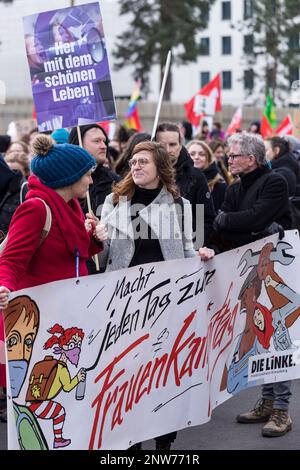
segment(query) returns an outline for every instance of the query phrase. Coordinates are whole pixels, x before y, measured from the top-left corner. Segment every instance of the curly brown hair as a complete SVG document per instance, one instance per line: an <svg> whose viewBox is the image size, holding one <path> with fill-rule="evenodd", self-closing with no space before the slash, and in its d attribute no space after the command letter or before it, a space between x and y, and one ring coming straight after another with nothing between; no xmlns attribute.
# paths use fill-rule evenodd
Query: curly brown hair
<svg viewBox="0 0 300 470"><path fill-rule="evenodd" d="M132 152L132 156L139 152L144 151L150 152L152 156L157 169L161 187L164 186L169 193L173 196L174 200L180 196L179 191L176 185L175 178L175 170L172 165L172 162L165 148L162 144L155 142L150 142L141 142L135 146ZM130 171L124 179L113 187L113 203L116 205L121 197L127 197L127 199L131 200L134 194L136 186L132 177L132 173Z"/></svg>

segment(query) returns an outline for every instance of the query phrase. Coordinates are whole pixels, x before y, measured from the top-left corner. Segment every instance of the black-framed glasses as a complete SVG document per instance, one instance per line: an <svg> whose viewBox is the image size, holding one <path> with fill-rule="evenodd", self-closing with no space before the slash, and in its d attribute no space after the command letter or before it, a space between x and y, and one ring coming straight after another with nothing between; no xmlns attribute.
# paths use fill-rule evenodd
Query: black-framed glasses
<svg viewBox="0 0 300 470"><path fill-rule="evenodd" d="M247 154L234 154L230 153L232 154L228 154L228 160L231 159L233 160L239 157L248 157L251 155Z"/></svg>

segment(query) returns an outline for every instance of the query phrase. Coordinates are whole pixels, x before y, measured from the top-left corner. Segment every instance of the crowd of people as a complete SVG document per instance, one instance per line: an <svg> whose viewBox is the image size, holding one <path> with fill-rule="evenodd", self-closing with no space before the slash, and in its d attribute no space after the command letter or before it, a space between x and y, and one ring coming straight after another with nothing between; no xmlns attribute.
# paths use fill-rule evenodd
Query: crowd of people
<svg viewBox="0 0 300 470"><path fill-rule="evenodd" d="M0 136L0 230L2 241L8 233L4 249L0 254L0 309L7 309L10 291L97 272L94 260L98 258L101 272L122 269L145 263L198 256L204 261L211 259L214 255L246 244L275 233L282 237L285 229L300 228L297 203L300 198L300 142L293 138L275 136L264 141L259 133L259 123L253 123L247 131L239 131L227 138L220 123L216 122L212 130L204 122L200 131L194 135L192 126L185 121L179 124L163 122L157 126L154 142L149 134L125 129L122 125L111 141L104 128L97 124L80 126L80 137L77 128L56 130L51 135L41 134L35 129L19 141L11 142L8 136ZM249 412L238 415L237 421L241 423L265 422L263 436L281 436L291 429L291 419L288 412L291 389L290 381L264 387L259 405ZM165 213L164 220L172 221L167 241L163 236L156 212L163 205ZM177 434L173 433L156 438L156 449L169 449ZM4 340L4 318L0 314L0 339ZM5 374L0 368L0 386L5 387ZM0 420L6 420L5 404L3 400ZM61 436L55 447L67 445ZM85 197L89 190L91 205L90 211ZM124 213L129 220L121 222ZM142 210L135 210L136 205L143 206ZM151 209L151 224L147 216ZM133 238L130 234L139 227ZM54 256L56 260L55 266L51 261Z"/></svg>

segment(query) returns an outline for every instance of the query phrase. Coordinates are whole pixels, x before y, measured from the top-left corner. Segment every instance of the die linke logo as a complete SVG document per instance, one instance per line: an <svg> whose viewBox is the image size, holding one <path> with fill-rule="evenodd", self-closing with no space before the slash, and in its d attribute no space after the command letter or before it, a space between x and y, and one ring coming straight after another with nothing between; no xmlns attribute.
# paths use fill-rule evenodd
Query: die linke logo
<svg viewBox="0 0 300 470"><path fill-rule="evenodd" d="M253 360L251 364L251 373L252 375L257 373L273 371L277 371L283 369L294 367L297 365L293 353L288 353L281 355L274 355L267 357L262 357L256 360Z"/></svg>

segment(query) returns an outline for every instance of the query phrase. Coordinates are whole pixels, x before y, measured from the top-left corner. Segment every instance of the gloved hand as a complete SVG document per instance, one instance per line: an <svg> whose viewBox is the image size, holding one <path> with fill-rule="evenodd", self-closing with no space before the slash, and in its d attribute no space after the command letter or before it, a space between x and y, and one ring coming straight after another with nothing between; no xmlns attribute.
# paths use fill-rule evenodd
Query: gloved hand
<svg viewBox="0 0 300 470"><path fill-rule="evenodd" d="M225 229L226 227L226 213L224 212L220 212L216 217L214 220L213 225L214 230L217 232L219 232Z"/></svg>
<svg viewBox="0 0 300 470"><path fill-rule="evenodd" d="M273 222L261 232L260 236L263 238L274 234L279 233L279 240L282 240L284 237L284 230L282 226L278 223L277 222Z"/></svg>

